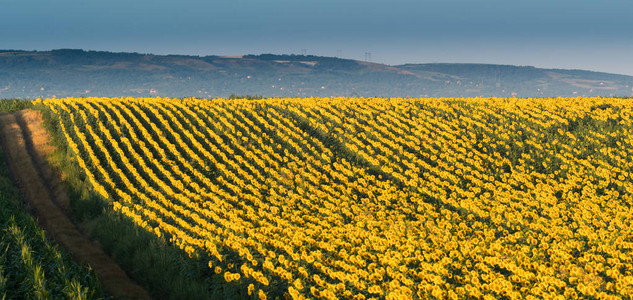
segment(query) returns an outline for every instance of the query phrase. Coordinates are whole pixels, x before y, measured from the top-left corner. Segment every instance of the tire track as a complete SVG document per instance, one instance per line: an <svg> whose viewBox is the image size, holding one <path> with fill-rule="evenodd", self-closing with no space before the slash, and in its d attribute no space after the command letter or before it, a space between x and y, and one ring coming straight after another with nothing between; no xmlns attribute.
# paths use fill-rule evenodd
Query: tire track
<svg viewBox="0 0 633 300"><path fill-rule="evenodd" d="M118 299L150 299L149 294L141 287L134 283L120 267L100 248L94 245L70 220L67 214L68 210L68 198L59 179L47 163L45 158L53 150L46 131L42 126L42 117L39 112L32 110L25 110L10 114L0 115L0 132L11 173L15 181L24 195L29 207L34 213L47 233L63 247L75 260L84 265L89 265L96 273L106 293Z"/></svg>

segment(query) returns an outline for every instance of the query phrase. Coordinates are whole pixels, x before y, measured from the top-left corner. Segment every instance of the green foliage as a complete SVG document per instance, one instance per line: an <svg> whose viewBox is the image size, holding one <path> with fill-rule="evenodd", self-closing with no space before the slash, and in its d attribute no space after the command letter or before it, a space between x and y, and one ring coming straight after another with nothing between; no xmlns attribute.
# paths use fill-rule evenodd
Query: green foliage
<svg viewBox="0 0 633 300"><path fill-rule="evenodd" d="M0 162L0 299L55 299L67 297L71 299L88 299L103 298L104 294L94 272L79 265L72 261L69 256L62 252L46 238L44 232L25 210L21 203L21 195L15 187L9 177L7 168L3 158ZM0 157L4 156L0 149ZM81 290L80 294L74 293Z"/></svg>
<svg viewBox="0 0 633 300"><path fill-rule="evenodd" d="M24 109L33 107L33 103L29 100L17 99L0 99L0 112L13 112L18 111Z"/></svg>

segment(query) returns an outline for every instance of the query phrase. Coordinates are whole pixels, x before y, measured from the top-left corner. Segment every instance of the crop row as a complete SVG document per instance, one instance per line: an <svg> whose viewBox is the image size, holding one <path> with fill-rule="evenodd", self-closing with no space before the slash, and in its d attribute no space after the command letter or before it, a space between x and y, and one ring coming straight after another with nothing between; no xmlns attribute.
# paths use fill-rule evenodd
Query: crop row
<svg viewBox="0 0 633 300"><path fill-rule="evenodd" d="M633 279L631 189L633 183L631 154L632 106L628 100L595 98L553 99L288 99L246 100L68 98L43 100L43 104L54 113L73 157L94 189L118 211L148 231L176 245L191 256L207 258L209 268L229 282L238 282L250 296L280 296L329 298L454 298L489 295L500 297L586 297L607 298L633 294Z"/></svg>

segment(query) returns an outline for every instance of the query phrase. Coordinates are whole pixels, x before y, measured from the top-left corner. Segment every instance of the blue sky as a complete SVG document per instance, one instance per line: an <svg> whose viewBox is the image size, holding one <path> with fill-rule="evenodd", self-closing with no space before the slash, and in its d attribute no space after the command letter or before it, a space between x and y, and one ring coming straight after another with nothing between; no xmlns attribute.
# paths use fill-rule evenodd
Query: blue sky
<svg viewBox="0 0 633 300"><path fill-rule="evenodd" d="M234 55L267 53L300 54L304 48L307 54L342 57L363 60L365 52L371 52L371 61L389 64L440 62L466 62L529 65L540 67L585 69L633 75L633 0L538 0L526 1L504 0L230 0L183 0L177 1L155 0L0 0L0 49L44 50L67 48L163 54Z"/></svg>

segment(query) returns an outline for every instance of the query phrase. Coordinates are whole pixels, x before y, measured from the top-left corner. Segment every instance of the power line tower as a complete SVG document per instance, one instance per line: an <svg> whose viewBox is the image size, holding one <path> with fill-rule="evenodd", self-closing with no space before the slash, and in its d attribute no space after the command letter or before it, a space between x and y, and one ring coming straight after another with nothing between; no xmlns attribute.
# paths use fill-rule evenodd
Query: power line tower
<svg viewBox="0 0 633 300"><path fill-rule="evenodd" d="M302 56L306 56L307 50L308 49L301 49L301 52Z"/></svg>
<svg viewBox="0 0 633 300"><path fill-rule="evenodd" d="M341 58L342 54L342 50L338 49L337 48L337 53L336 58Z"/></svg>
<svg viewBox="0 0 633 300"><path fill-rule="evenodd" d="M371 62L371 52L365 52L365 62Z"/></svg>

